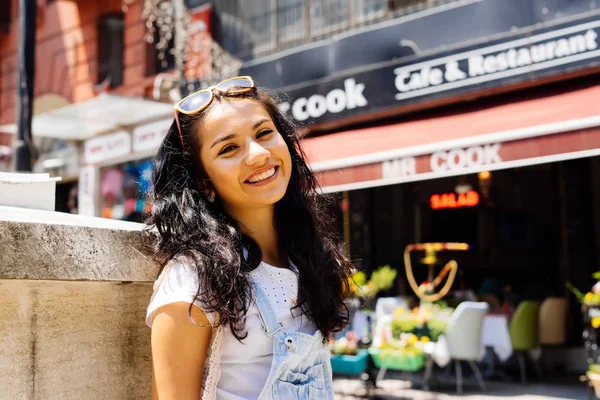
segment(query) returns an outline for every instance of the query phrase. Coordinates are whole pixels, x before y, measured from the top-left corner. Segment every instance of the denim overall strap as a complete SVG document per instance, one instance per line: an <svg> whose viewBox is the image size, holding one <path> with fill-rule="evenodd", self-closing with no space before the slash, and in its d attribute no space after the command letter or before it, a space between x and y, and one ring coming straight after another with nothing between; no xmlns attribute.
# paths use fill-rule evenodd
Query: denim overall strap
<svg viewBox="0 0 600 400"><path fill-rule="evenodd" d="M264 331L267 336L271 338L283 329L283 325L277 318L269 302L267 297L261 288L253 281L254 297L255 303L257 307L259 316L262 322Z"/></svg>

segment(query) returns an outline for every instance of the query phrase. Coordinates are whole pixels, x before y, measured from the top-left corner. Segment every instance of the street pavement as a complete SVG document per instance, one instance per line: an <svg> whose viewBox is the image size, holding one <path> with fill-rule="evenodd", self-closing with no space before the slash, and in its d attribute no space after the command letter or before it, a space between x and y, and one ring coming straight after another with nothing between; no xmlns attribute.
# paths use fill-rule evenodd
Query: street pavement
<svg viewBox="0 0 600 400"><path fill-rule="evenodd" d="M455 387L450 383L435 387L429 392L424 391L417 388L412 388L409 381L397 379L385 379L378 382L378 388L372 389L370 399L375 400L450 400L454 399L469 400L490 400L494 399L515 400L554 400L565 399L588 400L586 385L579 382L576 376L562 379L551 379L541 383L537 382L526 385L515 383L486 382L487 391L482 393L475 382L466 380L464 386L464 395L456 395ZM336 379L334 381L334 390L336 394L336 400L352 400L366 397L365 385L360 381L352 379Z"/></svg>

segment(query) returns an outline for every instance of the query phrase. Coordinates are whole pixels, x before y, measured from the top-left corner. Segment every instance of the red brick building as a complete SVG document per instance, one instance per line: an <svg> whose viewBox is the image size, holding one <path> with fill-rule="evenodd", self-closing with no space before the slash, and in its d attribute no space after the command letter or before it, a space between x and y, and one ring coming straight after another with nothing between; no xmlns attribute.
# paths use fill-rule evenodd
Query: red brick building
<svg viewBox="0 0 600 400"><path fill-rule="evenodd" d="M174 55L168 52L162 62L158 60L156 46L146 41L147 29L143 14L144 0L132 0L124 7L125 0L38 0L35 59L35 75L32 132L41 156L34 168L34 172L48 172L63 178L64 189L58 188L57 209L66 203L64 198L81 176L80 165L92 166L97 174L102 166L141 158L133 149L137 148L132 132L137 128L172 116L172 110L168 96L165 103L157 101L163 93L154 89L157 76L172 73L175 63ZM3 152L4 170L7 164L7 149L16 131L16 115L19 25L18 20L18 0L5 0L0 3L0 145L4 145ZM111 137L123 138L121 150L88 160L88 140L109 141ZM94 179L87 193L90 198L97 198L99 179ZM86 212L96 215L94 201L90 200L92 204ZM119 159L113 159L113 155L119 153Z"/></svg>
<svg viewBox="0 0 600 400"><path fill-rule="evenodd" d="M154 50L145 40L146 27L142 17L142 0L134 0L125 14L122 9L122 0L107 0L103 1L87 0L74 1L58 0L39 0L38 4L36 53L35 98L45 95L57 96L70 103L79 103L93 98L102 88L98 87L101 78L107 76L100 71L109 67L101 65L107 62L108 55L101 54L103 45L116 44L102 41L123 35L122 67L121 76L114 78L112 93L140 97L152 84L157 71L154 64L146 61L154 55ZM7 0L0 5L0 126L14 122L17 78L17 50L19 30L18 17L18 0ZM103 38L103 33L111 38Z"/></svg>

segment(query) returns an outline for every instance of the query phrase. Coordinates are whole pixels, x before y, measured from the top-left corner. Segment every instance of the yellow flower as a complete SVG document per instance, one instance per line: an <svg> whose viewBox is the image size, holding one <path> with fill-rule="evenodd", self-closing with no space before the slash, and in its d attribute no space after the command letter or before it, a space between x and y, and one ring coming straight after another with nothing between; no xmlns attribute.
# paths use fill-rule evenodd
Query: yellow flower
<svg viewBox="0 0 600 400"><path fill-rule="evenodd" d="M405 309L401 306L400 306L396 308L394 312L394 316L400 316L405 313Z"/></svg>
<svg viewBox="0 0 600 400"><path fill-rule="evenodd" d="M593 301L594 296L593 293L589 292L587 293L586 293L584 297L584 301L585 303L589 303Z"/></svg>
<svg viewBox="0 0 600 400"><path fill-rule="evenodd" d="M600 328L600 317L593 317L591 321L591 323L592 327L596 329Z"/></svg>
<svg viewBox="0 0 600 400"><path fill-rule="evenodd" d="M416 343L418 340L417 336L413 334L411 334L407 339L407 344L410 346Z"/></svg>
<svg viewBox="0 0 600 400"><path fill-rule="evenodd" d="M421 337L420 341L424 343L426 343L430 342L430 338L426 336L422 336L424 337Z"/></svg>

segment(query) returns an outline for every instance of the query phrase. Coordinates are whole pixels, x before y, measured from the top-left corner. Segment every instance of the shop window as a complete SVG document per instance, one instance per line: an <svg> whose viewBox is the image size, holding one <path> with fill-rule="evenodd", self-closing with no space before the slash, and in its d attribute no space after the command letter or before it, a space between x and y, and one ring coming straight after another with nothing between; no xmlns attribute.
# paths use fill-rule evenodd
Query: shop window
<svg viewBox="0 0 600 400"><path fill-rule="evenodd" d="M427 238L427 241L436 242L462 242L467 243L476 248L478 243L478 212L476 208L470 208L466 209L453 209L431 210L431 237Z"/></svg>
<svg viewBox="0 0 600 400"><path fill-rule="evenodd" d="M118 87L123 83L124 39L124 18L123 14L114 14L103 17L100 21L98 33L99 40L98 41L99 46L98 59L98 82L101 83L109 78L111 87Z"/></svg>
<svg viewBox="0 0 600 400"><path fill-rule="evenodd" d="M501 249L533 249L538 245L539 239L538 240L539 233L538 224L534 216L524 212L502 212L498 211L494 217L495 237L496 246Z"/></svg>
<svg viewBox="0 0 600 400"><path fill-rule="evenodd" d="M100 193L101 217L106 218L123 220L135 222L143 222L145 213L146 215L150 209L150 203L148 197L148 193L150 189L153 164L153 160L142 160L139 161L121 164L101 169L100 174Z"/></svg>

